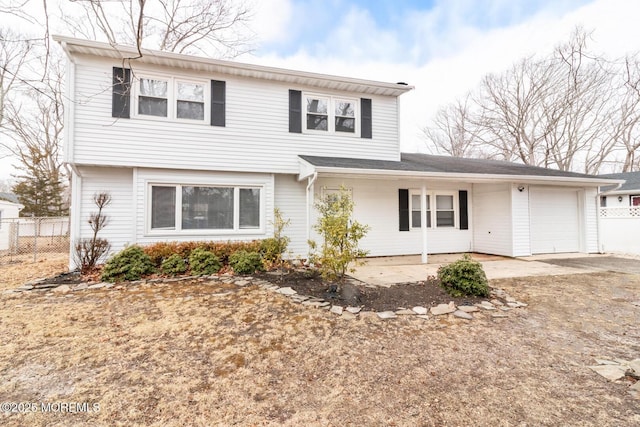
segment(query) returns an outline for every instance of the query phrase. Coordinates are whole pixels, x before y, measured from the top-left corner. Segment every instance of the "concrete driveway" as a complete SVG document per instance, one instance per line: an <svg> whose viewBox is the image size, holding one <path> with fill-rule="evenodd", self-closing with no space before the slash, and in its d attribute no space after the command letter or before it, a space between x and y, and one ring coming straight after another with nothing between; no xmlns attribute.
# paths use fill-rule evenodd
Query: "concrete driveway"
<svg viewBox="0 0 640 427"><path fill-rule="evenodd" d="M514 258L480 254L472 254L473 258L482 264L488 279L533 276L543 276L588 273L603 271L614 271L640 274L640 260L608 255L562 254ZM422 264L419 256L377 257L366 259L366 264L358 267L351 276L366 283L381 286L389 286L399 283L414 282L424 280L429 276L435 276L439 267L461 258L463 254L445 254L443 255L430 255L427 264Z"/></svg>

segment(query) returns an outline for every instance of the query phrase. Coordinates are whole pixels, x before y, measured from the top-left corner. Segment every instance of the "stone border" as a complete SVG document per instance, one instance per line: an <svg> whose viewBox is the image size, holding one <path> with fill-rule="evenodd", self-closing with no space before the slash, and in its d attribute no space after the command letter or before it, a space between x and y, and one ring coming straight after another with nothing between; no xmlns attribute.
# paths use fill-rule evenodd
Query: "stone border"
<svg viewBox="0 0 640 427"><path fill-rule="evenodd" d="M125 284L116 284L105 282L91 282L74 285L47 283L47 278L33 281L25 284L13 290L4 291L3 295L14 295L26 292L49 292L63 294L85 290L106 289L124 289L128 287L146 284L156 284L175 283L185 281L210 282L232 284L241 287L252 285L286 296L293 302L304 306L326 310L344 319L353 319L370 316L384 320L410 316L426 320L432 317L448 315L465 320L473 320L476 312L492 312L491 317L496 319L508 317L506 313L510 310L528 306L527 304L516 300L501 289L491 288L491 299L474 305L465 305L457 306L452 302L428 308L420 306L410 308L400 307L396 310L376 312L370 311L362 311L362 307L337 305L321 298L299 294L290 287L281 287L269 280L259 279L249 276L236 276L226 273L221 275L201 276L188 276L173 278L158 278L132 281ZM350 281L370 287L376 287L353 279Z"/></svg>

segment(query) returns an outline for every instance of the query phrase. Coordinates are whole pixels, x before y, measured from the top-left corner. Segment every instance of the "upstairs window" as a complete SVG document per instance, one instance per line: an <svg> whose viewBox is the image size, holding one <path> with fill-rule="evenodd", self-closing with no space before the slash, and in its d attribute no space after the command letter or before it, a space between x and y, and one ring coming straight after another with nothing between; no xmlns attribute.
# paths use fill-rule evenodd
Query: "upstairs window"
<svg viewBox="0 0 640 427"><path fill-rule="evenodd" d="M355 133L355 112L356 110L354 101L344 100L335 100L334 104L335 110L335 132L342 132Z"/></svg>
<svg viewBox="0 0 640 427"><path fill-rule="evenodd" d="M137 105L134 109L138 117L163 118L175 120L204 123L208 117L210 106L209 83L205 82L183 80L169 77L140 76L134 86L136 90L134 100Z"/></svg>
<svg viewBox="0 0 640 427"><path fill-rule="evenodd" d="M176 114L178 119L204 120L205 114L205 85L203 84L185 82L177 81L176 97L177 105Z"/></svg>
<svg viewBox="0 0 640 427"><path fill-rule="evenodd" d="M359 130L357 126L359 116L358 107L358 100L315 95L311 94L305 94L303 103L305 115L303 118L303 131L308 132L320 132L350 134L354 135L359 134Z"/></svg>
<svg viewBox="0 0 640 427"><path fill-rule="evenodd" d="M168 117L168 81L155 79L141 78L139 82L138 114L161 117Z"/></svg>

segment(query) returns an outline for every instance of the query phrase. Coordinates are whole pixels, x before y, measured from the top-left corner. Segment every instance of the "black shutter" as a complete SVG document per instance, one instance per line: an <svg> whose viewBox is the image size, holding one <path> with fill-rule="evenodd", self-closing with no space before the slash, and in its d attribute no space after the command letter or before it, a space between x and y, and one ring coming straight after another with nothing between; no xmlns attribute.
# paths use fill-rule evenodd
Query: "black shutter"
<svg viewBox="0 0 640 427"><path fill-rule="evenodd" d="M295 90L289 90L289 132L294 133L302 133L302 100L301 91Z"/></svg>
<svg viewBox="0 0 640 427"><path fill-rule="evenodd" d="M125 68L113 67L112 98L112 117L121 118L130 118L130 113L131 81L130 83L131 76L130 69Z"/></svg>
<svg viewBox="0 0 640 427"><path fill-rule="evenodd" d="M361 138L365 138L372 139L372 103L371 99L361 98Z"/></svg>
<svg viewBox="0 0 640 427"><path fill-rule="evenodd" d="M211 126L225 126L226 118L225 110L226 106L226 82L224 81L211 80Z"/></svg>
<svg viewBox="0 0 640 427"><path fill-rule="evenodd" d="M461 230L468 230L468 192L465 190L459 190L459 225Z"/></svg>
<svg viewBox="0 0 640 427"><path fill-rule="evenodd" d="M399 189L399 231L409 231L409 189Z"/></svg>

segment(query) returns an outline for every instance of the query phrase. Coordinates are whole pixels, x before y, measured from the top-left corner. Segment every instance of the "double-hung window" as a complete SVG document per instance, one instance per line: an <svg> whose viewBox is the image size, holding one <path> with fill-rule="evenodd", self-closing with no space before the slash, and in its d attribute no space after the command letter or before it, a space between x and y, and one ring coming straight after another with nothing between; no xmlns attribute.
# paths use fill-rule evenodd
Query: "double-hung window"
<svg viewBox="0 0 640 427"><path fill-rule="evenodd" d="M303 120L303 130L306 132L321 132L359 135L359 130L356 125L358 121L358 100L354 99L342 98L309 94L305 94L303 100L304 115Z"/></svg>
<svg viewBox="0 0 640 427"><path fill-rule="evenodd" d="M429 192L426 196L426 214L427 222L426 226L430 229L435 222L435 228L456 227L456 208L454 195L450 194L434 192ZM411 228L421 228L422 223L421 210L421 192L413 189L410 193L410 200L409 204Z"/></svg>
<svg viewBox="0 0 640 427"><path fill-rule="evenodd" d="M209 87L206 81L193 81L171 77L149 76L141 75L137 80L135 95L136 106L134 110L139 117L165 118L171 120L175 120L204 123L208 115L209 103Z"/></svg>
<svg viewBox="0 0 640 427"><path fill-rule="evenodd" d="M208 230L214 232L261 230L262 226L263 210L261 201L262 187L254 186L205 185L207 186L152 184L150 188L150 232L172 230L177 232L195 230Z"/></svg>
<svg viewBox="0 0 640 427"><path fill-rule="evenodd" d="M421 228L421 193L411 193L411 228ZM427 218L427 227L431 227L431 217L430 200L430 196L426 194Z"/></svg>

